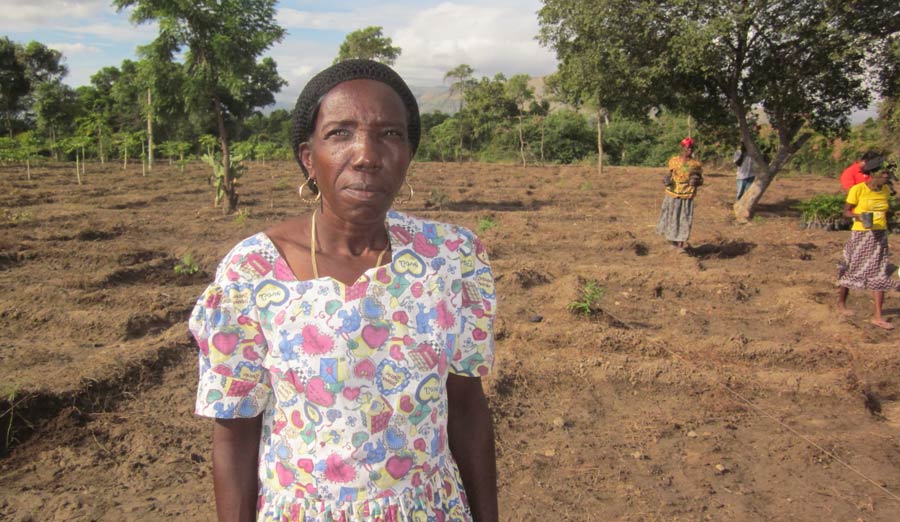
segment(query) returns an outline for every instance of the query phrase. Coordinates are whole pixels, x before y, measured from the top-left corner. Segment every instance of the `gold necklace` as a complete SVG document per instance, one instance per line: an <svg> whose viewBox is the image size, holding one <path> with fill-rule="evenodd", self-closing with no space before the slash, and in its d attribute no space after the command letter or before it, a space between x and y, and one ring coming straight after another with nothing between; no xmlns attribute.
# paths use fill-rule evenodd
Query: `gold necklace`
<svg viewBox="0 0 900 522"><path fill-rule="evenodd" d="M311 238L311 244L310 248L311 256L311 262L313 273L315 279L319 278L316 259L316 223L317 207L312 214L311 225L311 230L310 234ZM388 241L388 247L380 252L376 261L375 267L381 266L382 261L385 254L390 248L390 241Z"/></svg>

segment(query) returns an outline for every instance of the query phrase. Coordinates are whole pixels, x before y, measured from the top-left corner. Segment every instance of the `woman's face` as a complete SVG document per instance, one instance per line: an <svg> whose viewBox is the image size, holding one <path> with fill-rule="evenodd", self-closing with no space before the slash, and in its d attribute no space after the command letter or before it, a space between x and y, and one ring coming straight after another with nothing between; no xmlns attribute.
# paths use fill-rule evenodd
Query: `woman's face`
<svg viewBox="0 0 900 522"><path fill-rule="evenodd" d="M871 175L871 179L875 188L881 188L889 182L890 178L889 173L885 170L879 170L872 174Z"/></svg>
<svg viewBox="0 0 900 522"><path fill-rule="evenodd" d="M344 82L336 86L324 96L319 106L313 131L309 140L298 147L299 158L322 193L323 211L329 211L350 222L364 223L383 219L395 196L402 186L412 156L407 130L408 116L403 102L392 88L378 81L361 79Z"/></svg>

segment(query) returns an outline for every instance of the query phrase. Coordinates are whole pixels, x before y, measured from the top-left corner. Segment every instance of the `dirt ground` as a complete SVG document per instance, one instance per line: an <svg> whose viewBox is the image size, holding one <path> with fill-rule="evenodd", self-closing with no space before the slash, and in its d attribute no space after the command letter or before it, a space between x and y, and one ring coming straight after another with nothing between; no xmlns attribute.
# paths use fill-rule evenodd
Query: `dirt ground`
<svg viewBox="0 0 900 522"><path fill-rule="evenodd" d="M735 185L732 172L709 172L697 200L690 254L676 253L653 231L662 195L661 169L610 168L601 180L592 167L529 167L469 164L414 164L410 173L416 196L397 208L430 218L484 228L489 220L497 225L480 234L490 250L498 284L497 364L486 384L496 423L502 520L749 521L900 521L900 329L888 333L868 324L872 297L859 291L850 293L856 317L845 319L834 314L835 266L848 233L801 229L794 203L818 193L839 191L836 179L792 176L775 181L751 225L735 225L728 216ZM145 178L136 167L88 164L84 185L76 186L73 164L37 168L28 182L21 167L0 168L0 425L4 456L0 458L0 519L12 521L210 521L214 519L210 457L211 422L191 414L197 366L185 319L220 259L235 242L304 207L295 196L300 174L291 163L252 164L240 187L242 215L224 216L213 207L205 166L158 166ZM604 288L600 314L587 320L566 311L587 280ZM180 276L172 268L186 252L197 258L200 273ZM900 325L900 294L887 296L886 315ZM900 241L890 238L895 260L900 259Z"/></svg>

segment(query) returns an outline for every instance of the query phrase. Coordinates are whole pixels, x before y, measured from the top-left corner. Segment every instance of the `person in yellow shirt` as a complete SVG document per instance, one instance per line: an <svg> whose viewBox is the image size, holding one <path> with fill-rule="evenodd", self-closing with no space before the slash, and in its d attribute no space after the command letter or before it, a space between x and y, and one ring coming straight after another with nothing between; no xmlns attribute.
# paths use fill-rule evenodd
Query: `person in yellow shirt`
<svg viewBox="0 0 900 522"><path fill-rule="evenodd" d="M682 151L680 155L674 156L668 161L668 173L663 181L666 186L665 194L656 228L657 233L664 236L674 246L682 250L685 248L690 234L693 216L693 203L696 190L702 183L702 164L692 157L696 146L692 138L687 137L681 141Z"/></svg>
<svg viewBox="0 0 900 522"><path fill-rule="evenodd" d="M887 170L882 169L874 172L868 180L855 185L849 190L844 209L844 215L854 220L849 239L843 251L843 255L838 267L838 283L839 287L838 308L842 315L853 315L854 312L846 307L846 301L850 288L862 290L872 290L874 299L874 314L870 322L874 325L887 330L893 330L895 326L881 316L885 290L900 290L900 279L896 275L897 266L889 265L888 224L890 220L890 192L889 182L895 176Z"/></svg>

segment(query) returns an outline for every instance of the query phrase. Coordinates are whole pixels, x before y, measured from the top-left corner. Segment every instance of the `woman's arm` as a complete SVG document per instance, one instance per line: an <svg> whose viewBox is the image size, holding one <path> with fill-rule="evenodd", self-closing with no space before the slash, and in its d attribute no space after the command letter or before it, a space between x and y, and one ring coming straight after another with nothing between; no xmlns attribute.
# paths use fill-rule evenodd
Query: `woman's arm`
<svg viewBox="0 0 900 522"><path fill-rule="evenodd" d="M849 203L845 203L843 212L843 216L851 219L855 219L860 215L853 212L855 205Z"/></svg>
<svg viewBox="0 0 900 522"><path fill-rule="evenodd" d="M447 382L448 404L448 431L449 447L458 466L472 513L475 522L498 522L496 474L496 461L493 430L491 414L482 389L481 379L449 374Z"/></svg>
<svg viewBox="0 0 900 522"><path fill-rule="evenodd" d="M247 419L216 419L213 431L213 474L218 522L252 522L256 520L256 511L258 492L257 476L258 472L258 452L262 423L262 415Z"/></svg>

